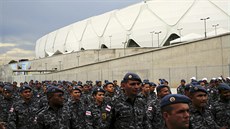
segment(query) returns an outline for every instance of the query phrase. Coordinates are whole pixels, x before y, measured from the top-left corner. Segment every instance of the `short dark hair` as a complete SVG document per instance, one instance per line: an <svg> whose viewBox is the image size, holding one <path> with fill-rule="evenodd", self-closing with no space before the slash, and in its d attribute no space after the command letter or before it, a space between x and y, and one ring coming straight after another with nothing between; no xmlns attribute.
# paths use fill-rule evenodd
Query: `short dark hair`
<svg viewBox="0 0 230 129"><path fill-rule="evenodd" d="M170 105L168 105L161 108L161 112L163 115L163 112L171 113L174 108Z"/></svg>

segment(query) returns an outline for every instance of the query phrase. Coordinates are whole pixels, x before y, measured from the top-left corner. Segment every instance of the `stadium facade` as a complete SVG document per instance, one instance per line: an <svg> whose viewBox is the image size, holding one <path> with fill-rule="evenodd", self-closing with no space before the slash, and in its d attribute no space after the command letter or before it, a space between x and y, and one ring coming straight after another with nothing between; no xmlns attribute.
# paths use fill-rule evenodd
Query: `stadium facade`
<svg viewBox="0 0 230 129"><path fill-rule="evenodd" d="M54 31L44 36L37 40L35 51L37 59L55 55L56 54L64 54L84 50L107 48L112 48L112 49L128 47L160 47L169 45L173 43L193 40L211 36L222 34L230 31L230 0L154 0L149 0L147 1L138 3L119 10L115 10L77 22Z"/></svg>

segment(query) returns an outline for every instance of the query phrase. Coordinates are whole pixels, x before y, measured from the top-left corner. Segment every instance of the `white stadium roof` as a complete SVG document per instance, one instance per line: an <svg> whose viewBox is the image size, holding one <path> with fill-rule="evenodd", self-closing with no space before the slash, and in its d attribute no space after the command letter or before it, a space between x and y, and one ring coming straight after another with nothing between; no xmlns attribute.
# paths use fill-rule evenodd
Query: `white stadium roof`
<svg viewBox="0 0 230 129"><path fill-rule="evenodd" d="M200 20L209 17L206 21L206 28L207 36L212 36L216 34L214 25L218 24L217 29L219 35L230 31L230 0L149 0L146 2L141 2L119 10L114 10L101 15L95 16L72 24L54 31L44 36L37 40L35 49L36 53L36 58L42 58L62 53L63 54L76 51L91 49L99 49L103 47L112 48L124 48L124 42L127 42L126 47L136 46L141 47L158 47L158 36L157 32L161 32L159 35L159 45L162 46L169 45L173 39L175 43L181 35L182 41L191 40L192 35L200 35L204 37L204 20ZM179 31L180 27L183 29Z"/></svg>

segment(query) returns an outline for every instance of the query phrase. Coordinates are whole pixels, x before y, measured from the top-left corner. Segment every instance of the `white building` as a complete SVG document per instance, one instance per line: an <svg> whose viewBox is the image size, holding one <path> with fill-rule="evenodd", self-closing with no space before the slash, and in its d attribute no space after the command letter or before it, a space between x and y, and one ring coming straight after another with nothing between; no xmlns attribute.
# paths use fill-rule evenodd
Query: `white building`
<svg viewBox="0 0 230 129"><path fill-rule="evenodd" d="M64 53L89 49L112 48L135 47L157 47L170 45L170 41L174 40L187 35L201 35L202 37L197 36L200 38L205 37L205 31L207 36L213 36L215 30L221 29L226 31L218 31L214 34L221 34L230 31L230 0L148 0L148 1L135 4L122 9L111 11L101 15L92 17L72 24L54 31L44 36L37 40L35 49L36 53L36 58L42 58L56 54ZM192 40L194 39L188 38L186 40ZM206 31L204 30L206 25Z"/></svg>

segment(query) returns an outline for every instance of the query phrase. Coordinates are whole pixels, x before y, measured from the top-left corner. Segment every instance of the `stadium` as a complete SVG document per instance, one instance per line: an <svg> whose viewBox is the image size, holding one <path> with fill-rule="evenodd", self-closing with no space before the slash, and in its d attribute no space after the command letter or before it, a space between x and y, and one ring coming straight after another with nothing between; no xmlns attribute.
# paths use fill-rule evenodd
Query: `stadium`
<svg viewBox="0 0 230 129"><path fill-rule="evenodd" d="M80 80L84 81L89 80L111 80L115 79L120 80L126 72L130 71L138 73L144 79L148 79L156 81L160 78L164 78L169 81L171 85L176 85L181 78L188 80L190 77L195 76L199 79L204 77L208 78L222 76L230 76L230 34L230 13L229 8L230 2L227 0L179 0L175 1L167 0L147 0L122 9L118 9L71 24L49 33L45 35L37 40L35 49L36 59L26 62L25 69L18 69L18 67L12 65L22 65L23 63L12 64L9 69L1 77L11 81L16 81L23 80L27 81L32 80Z"/></svg>

